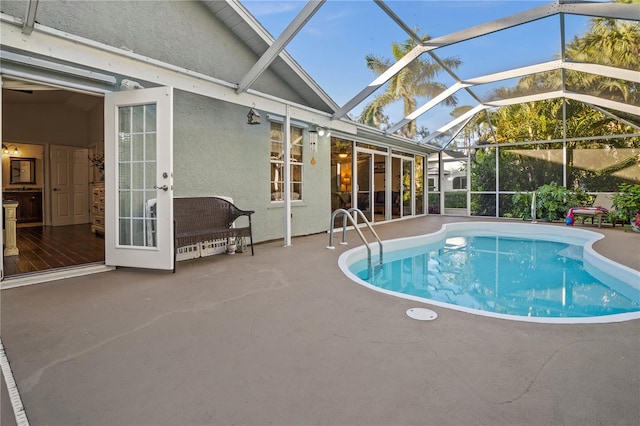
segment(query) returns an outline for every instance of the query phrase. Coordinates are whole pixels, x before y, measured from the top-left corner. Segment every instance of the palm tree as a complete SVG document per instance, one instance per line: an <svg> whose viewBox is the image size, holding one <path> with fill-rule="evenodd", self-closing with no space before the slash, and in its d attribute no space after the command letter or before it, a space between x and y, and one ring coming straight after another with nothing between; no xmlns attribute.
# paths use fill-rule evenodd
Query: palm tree
<svg viewBox="0 0 640 426"><path fill-rule="evenodd" d="M417 109L417 98L433 98L444 90L446 85L432 80L444 69L437 62L426 59L417 58L391 78L386 91L371 102L365 107L360 117L361 122L380 128L389 126L388 116L384 115L384 108L399 100L403 100L405 116ZM372 55L365 56L367 66L375 75L381 75L396 62L414 49L418 45L414 39L408 39L401 43L394 42L392 46L393 60ZM412 121L403 127L400 131L405 137L414 138L418 132L416 124ZM462 61L453 58L446 58L441 61L450 69L456 69ZM458 100L452 95L445 101L446 105L454 106ZM421 37L422 42L427 42L430 38L427 34Z"/></svg>
<svg viewBox="0 0 640 426"><path fill-rule="evenodd" d="M640 22L606 18L593 18L591 22L591 29L581 38L576 37L567 46L567 57L571 60L577 62L588 62L634 70L640 69ZM569 83L588 93L634 104L638 101L638 92L640 88L637 84L626 81L617 80L586 73L567 73ZM640 4L640 0L624 0L618 2Z"/></svg>

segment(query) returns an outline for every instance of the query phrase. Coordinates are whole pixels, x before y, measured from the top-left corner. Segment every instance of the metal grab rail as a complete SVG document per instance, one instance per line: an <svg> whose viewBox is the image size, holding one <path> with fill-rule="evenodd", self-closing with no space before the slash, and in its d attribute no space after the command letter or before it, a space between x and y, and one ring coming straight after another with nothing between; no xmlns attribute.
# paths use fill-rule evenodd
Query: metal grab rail
<svg viewBox="0 0 640 426"><path fill-rule="evenodd" d="M351 208L347 210L341 208L336 210L332 213L329 234L329 242L328 249L336 249L333 245L333 235L335 219L340 213L347 218L351 223L365 245L368 253L368 266L371 271L371 249L370 244L366 239L354 220L350 213L354 212L361 217L368 228L376 239L379 245L379 252L380 264L383 260L383 246L381 240L362 211L357 208ZM347 224L345 220L343 224L343 235L341 244L347 244L346 239L346 232Z"/></svg>

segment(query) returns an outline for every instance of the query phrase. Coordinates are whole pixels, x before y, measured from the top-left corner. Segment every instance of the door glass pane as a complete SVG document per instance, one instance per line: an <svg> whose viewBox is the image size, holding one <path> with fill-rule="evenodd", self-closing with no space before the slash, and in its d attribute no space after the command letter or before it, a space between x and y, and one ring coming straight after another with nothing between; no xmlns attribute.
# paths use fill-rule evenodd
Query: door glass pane
<svg viewBox="0 0 640 426"><path fill-rule="evenodd" d="M352 207L351 201L352 189L352 142L345 140L331 137L331 183L330 187L331 193L331 210L332 212L338 209L348 209ZM335 218L335 227L340 227L344 225L345 218L342 214Z"/></svg>
<svg viewBox="0 0 640 426"><path fill-rule="evenodd" d="M392 162L391 178L391 182L392 192L391 194L392 218L399 218L401 211L401 189L402 185L401 178L401 164L402 160L397 157L392 157L391 164Z"/></svg>
<svg viewBox="0 0 640 426"><path fill-rule="evenodd" d="M415 161L416 165L415 172L415 179L414 179L416 195L416 214L424 214L424 157L417 155Z"/></svg>
<svg viewBox="0 0 640 426"><path fill-rule="evenodd" d="M372 220L371 197L371 167L372 155L368 153L358 152L357 155L357 183L358 187L357 192L357 208L361 210L365 217L370 221Z"/></svg>
<svg viewBox="0 0 640 426"><path fill-rule="evenodd" d="M427 210L428 214L440 214L440 169L439 154L429 154L427 158L427 183L426 188L428 193L427 202Z"/></svg>
<svg viewBox="0 0 640 426"><path fill-rule="evenodd" d="M157 242L153 236L156 225L155 204L156 192L152 190L155 185L156 175L156 104L128 107L119 107L118 116L119 120L118 151L118 194L119 206L117 210L119 227L118 236L118 244L122 246L155 247Z"/></svg>
<svg viewBox="0 0 640 426"><path fill-rule="evenodd" d="M413 161L409 160L403 160L402 175L402 205L403 203L402 214L403 216L407 216L412 215L412 205L413 183L412 175L413 167Z"/></svg>
<svg viewBox="0 0 640 426"><path fill-rule="evenodd" d="M373 197L374 209L374 220L381 221L386 219L386 156L375 154L374 157L374 193Z"/></svg>

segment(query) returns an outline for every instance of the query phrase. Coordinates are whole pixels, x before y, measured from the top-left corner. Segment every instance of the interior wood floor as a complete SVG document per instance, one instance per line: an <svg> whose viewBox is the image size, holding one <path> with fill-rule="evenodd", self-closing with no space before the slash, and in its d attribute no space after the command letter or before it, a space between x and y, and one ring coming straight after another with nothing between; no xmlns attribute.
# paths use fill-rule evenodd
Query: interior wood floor
<svg viewBox="0 0 640 426"><path fill-rule="evenodd" d="M90 224L82 224L56 227L46 226L17 228L17 246L19 250L19 256L4 256L4 270L5 276L10 276L78 265L104 261L104 240L103 236L92 233Z"/></svg>

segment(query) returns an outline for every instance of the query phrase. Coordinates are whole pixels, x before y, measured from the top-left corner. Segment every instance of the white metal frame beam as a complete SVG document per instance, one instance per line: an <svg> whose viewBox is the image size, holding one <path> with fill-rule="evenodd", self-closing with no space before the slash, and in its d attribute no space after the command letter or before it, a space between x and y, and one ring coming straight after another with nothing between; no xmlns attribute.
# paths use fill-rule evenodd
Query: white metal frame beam
<svg viewBox="0 0 640 426"><path fill-rule="evenodd" d="M299 76L315 93L321 99L335 111L340 107L320 88L319 88L315 82L285 50L279 53L279 58L292 69L296 71ZM226 4L236 13L240 16L243 21L268 45L274 44L274 39L254 17L249 12L238 0L226 0ZM205 5L212 1L204 1ZM251 89L247 89L246 92L249 93Z"/></svg>
<svg viewBox="0 0 640 426"><path fill-rule="evenodd" d="M466 86L470 86L469 84L461 83L456 83L448 88L416 110L411 113L397 123L386 130L386 133L390 134L394 133L410 122L416 119L431 109L439 104L450 96L451 96L461 89Z"/></svg>
<svg viewBox="0 0 640 426"><path fill-rule="evenodd" d="M500 107L512 105L522 103L533 102L552 99L563 97L566 93L561 90L552 91L524 96L504 99L488 101L484 105L491 107Z"/></svg>
<svg viewBox="0 0 640 426"><path fill-rule="evenodd" d="M463 80L467 83L474 85L486 84L508 79L520 77L527 75L532 74L550 71L562 68L563 65L561 60L555 60L513 69L505 71L490 74Z"/></svg>
<svg viewBox="0 0 640 426"><path fill-rule="evenodd" d="M467 122L476 114L490 107L484 105L478 105L473 108L465 113L436 130L436 131L420 141L420 144L425 144L446 132L457 125L463 122Z"/></svg>
<svg viewBox="0 0 640 426"><path fill-rule="evenodd" d="M563 69L576 71L599 75L610 78L626 80L631 82L640 83L640 72L637 70L632 70L619 68L596 64L587 63L563 62L562 67Z"/></svg>
<svg viewBox="0 0 640 426"><path fill-rule="evenodd" d="M579 3L568 2L559 4L559 12L561 13L615 19L640 21L640 13L637 5L631 4L615 3L605 2L599 3L581 2Z"/></svg>
<svg viewBox="0 0 640 426"><path fill-rule="evenodd" d="M565 91L551 91L532 95L487 102L483 104L488 107L502 107L516 104L546 100L558 98L563 98L572 99L587 104L600 106L599 107L612 109L634 115L638 115L638 106L631 105L590 95L583 94Z"/></svg>
<svg viewBox="0 0 640 426"><path fill-rule="evenodd" d="M280 54L284 50L286 46L319 9L324 4L326 0L310 0L293 20L289 24L278 38L274 41L246 75L241 80L236 90L239 93L246 91Z"/></svg>
<svg viewBox="0 0 640 426"><path fill-rule="evenodd" d="M93 81L109 85L116 85L116 78L111 75L90 71L80 68L62 64L46 60L31 57L7 51L0 51L0 60L6 62L18 64L53 72L64 75L69 75L89 81Z"/></svg>
<svg viewBox="0 0 640 426"><path fill-rule="evenodd" d="M39 0L29 0L28 2L23 25L22 33L29 36L32 32L35 24L35 19Z"/></svg>
<svg viewBox="0 0 640 426"><path fill-rule="evenodd" d="M390 67L364 89L362 90L342 107L334 113L334 118L342 118L351 110L379 88L411 62L427 50L422 46L416 46L402 58Z"/></svg>
<svg viewBox="0 0 640 426"><path fill-rule="evenodd" d="M419 35L414 32L413 29L409 28L404 21L404 20L397 16L393 10L388 7L382 0L373 0L394 22L400 27L418 44L423 44L422 40Z"/></svg>
<svg viewBox="0 0 640 426"><path fill-rule="evenodd" d="M593 104L589 105L595 109L599 111L607 116L619 121L637 130L640 130L640 125L635 124L625 119L618 116L603 108Z"/></svg>
<svg viewBox="0 0 640 426"><path fill-rule="evenodd" d="M638 106L623 103L598 97L589 95L570 92L565 92L564 97L582 102L586 104L596 105L603 108L607 108L612 109L634 115L638 115L640 110Z"/></svg>

